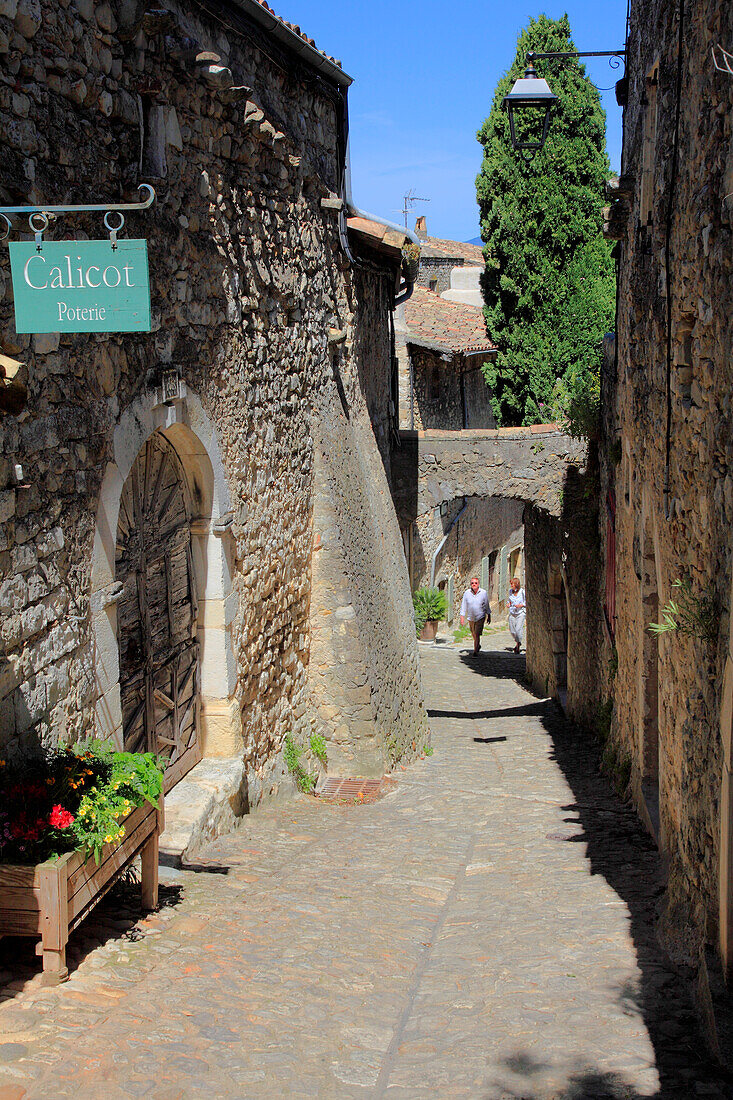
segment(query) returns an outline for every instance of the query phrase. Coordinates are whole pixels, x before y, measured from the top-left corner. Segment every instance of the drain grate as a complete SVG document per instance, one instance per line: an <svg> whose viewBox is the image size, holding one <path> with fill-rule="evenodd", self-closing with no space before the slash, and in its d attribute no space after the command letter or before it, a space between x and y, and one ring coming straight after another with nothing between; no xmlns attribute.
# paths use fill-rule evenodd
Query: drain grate
<svg viewBox="0 0 733 1100"><path fill-rule="evenodd" d="M320 798L352 801L350 802L373 800L388 789L389 781L387 777L377 778L351 777L328 777L316 793Z"/></svg>

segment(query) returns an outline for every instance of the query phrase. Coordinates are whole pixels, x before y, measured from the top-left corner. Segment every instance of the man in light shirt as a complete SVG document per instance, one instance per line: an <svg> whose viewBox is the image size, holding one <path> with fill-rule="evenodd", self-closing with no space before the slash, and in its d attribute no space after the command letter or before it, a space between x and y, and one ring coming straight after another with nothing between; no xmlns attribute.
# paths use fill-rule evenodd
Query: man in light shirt
<svg viewBox="0 0 733 1100"><path fill-rule="evenodd" d="M478 576L473 576L470 582L470 587L464 592L460 610L460 622L462 627L468 619L474 645L473 655L477 655L480 650L480 639L486 621L491 620L488 596L486 591L480 587Z"/></svg>

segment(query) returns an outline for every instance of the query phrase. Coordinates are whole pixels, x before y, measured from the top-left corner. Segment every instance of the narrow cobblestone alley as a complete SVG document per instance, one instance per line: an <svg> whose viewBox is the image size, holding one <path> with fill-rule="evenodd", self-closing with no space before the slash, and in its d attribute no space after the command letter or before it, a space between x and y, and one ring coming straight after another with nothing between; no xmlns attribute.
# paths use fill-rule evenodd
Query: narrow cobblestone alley
<svg viewBox="0 0 733 1100"><path fill-rule="evenodd" d="M3 940L0 950L7 999L0 1010L0 1100L119 1100L123 1098L380 1097L582 1098L727 1097L732 1092L705 1059L686 994L656 946L652 922L658 889L657 856L634 817L595 773L591 748L586 749L550 702L537 700L522 685L523 660L507 652L509 636L494 635L478 661L451 647L423 649L423 673L431 709L434 755L397 774L397 787L380 800L363 806L322 805L306 797L257 812L235 834L212 845L196 870L163 872L162 909L143 922L118 899L108 899L72 940L71 980L57 989L41 990L36 979L18 980L18 965L30 974L32 948L24 941Z"/></svg>

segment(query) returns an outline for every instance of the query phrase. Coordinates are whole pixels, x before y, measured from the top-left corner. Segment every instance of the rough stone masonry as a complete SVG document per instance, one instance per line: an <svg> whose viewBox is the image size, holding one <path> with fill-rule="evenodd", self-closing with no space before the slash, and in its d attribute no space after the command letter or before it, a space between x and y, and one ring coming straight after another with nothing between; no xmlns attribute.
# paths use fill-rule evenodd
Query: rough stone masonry
<svg viewBox="0 0 733 1100"><path fill-rule="evenodd" d="M124 234L148 240L152 299L151 333L16 336L7 251L0 252L0 351L24 364L17 379L28 390L24 411L0 418L0 745L5 753L101 733L123 738L119 645L135 581L116 577L125 486L152 438L165 451L181 489L185 588L198 656L196 698L203 755L245 758L249 803L274 790L283 773L281 747L288 731L304 744L312 730L323 732L340 769L379 771L427 738L407 576L384 463L389 435L390 317L400 270L400 248L371 253L351 234L352 263L343 246L347 227L338 200L343 164L343 111L348 78L305 37L268 14L265 28L255 0L216 4L175 4L155 12L132 0L0 0L0 200L7 205L136 201L139 182L151 181L159 197L150 212L129 215ZM100 214L53 221L48 238L105 238ZM25 220L17 219L11 237L29 239Z"/></svg>

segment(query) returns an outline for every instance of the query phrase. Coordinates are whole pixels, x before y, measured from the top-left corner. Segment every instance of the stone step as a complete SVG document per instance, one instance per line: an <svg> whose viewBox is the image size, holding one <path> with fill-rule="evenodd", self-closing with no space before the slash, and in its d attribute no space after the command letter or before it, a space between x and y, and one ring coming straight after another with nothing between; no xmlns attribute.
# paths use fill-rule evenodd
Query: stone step
<svg viewBox="0 0 733 1100"><path fill-rule="evenodd" d="M206 844L217 837L233 830L248 808L246 776L243 761L238 758L202 760L165 797L165 830L160 838L160 862L166 866L179 867L189 860Z"/></svg>

